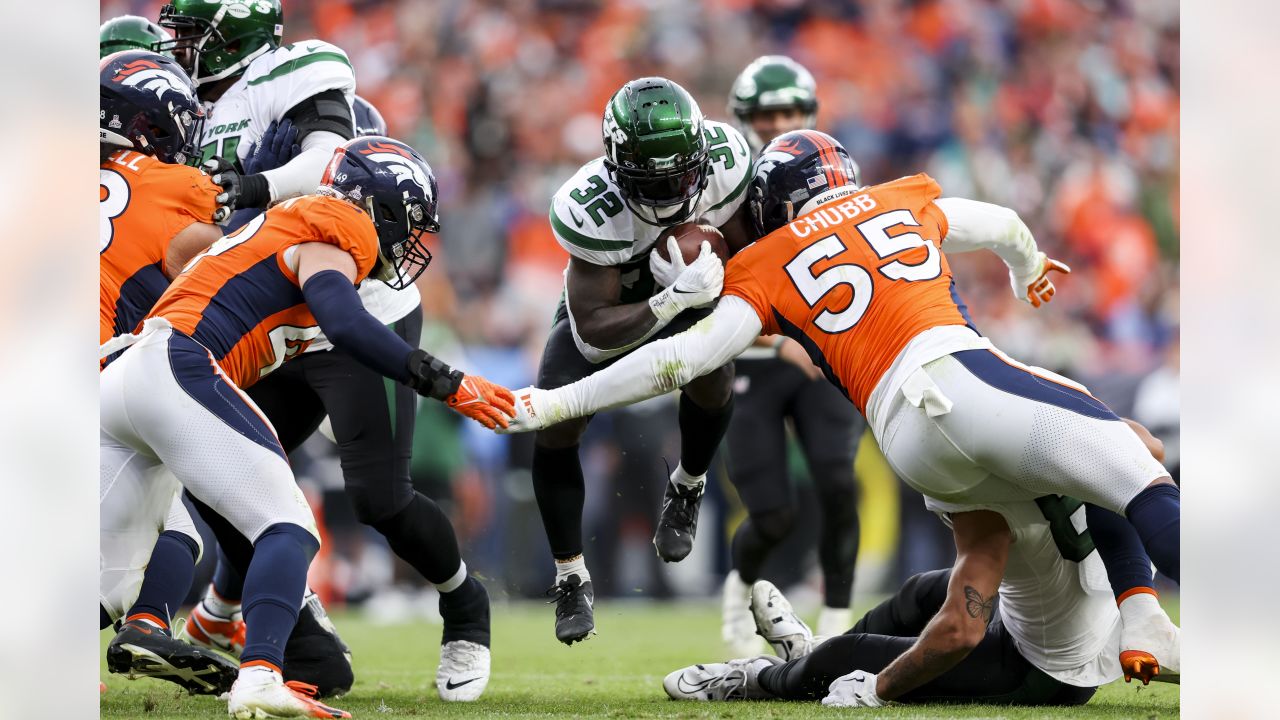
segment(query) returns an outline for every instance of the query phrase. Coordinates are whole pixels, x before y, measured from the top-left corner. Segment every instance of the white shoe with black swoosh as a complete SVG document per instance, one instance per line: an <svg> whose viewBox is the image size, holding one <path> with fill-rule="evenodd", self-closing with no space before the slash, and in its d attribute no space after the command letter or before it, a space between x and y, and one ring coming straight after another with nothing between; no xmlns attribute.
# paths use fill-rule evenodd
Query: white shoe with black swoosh
<svg viewBox="0 0 1280 720"><path fill-rule="evenodd" d="M726 663L699 664L677 670L664 677L663 687L670 698L677 700L714 701L767 699L773 696L760 687L757 680L760 671L768 666L784 664L781 659L773 656L759 656L759 657L731 660Z"/></svg>
<svg viewBox="0 0 1280 720"><path fill-rule="evenodd" d="M478 700L486 688L490 675L490 649L484 646L470 641L458 640L442 644L440 662L436 677L437 690L442 700L453 702L468 702Z"/></svg>

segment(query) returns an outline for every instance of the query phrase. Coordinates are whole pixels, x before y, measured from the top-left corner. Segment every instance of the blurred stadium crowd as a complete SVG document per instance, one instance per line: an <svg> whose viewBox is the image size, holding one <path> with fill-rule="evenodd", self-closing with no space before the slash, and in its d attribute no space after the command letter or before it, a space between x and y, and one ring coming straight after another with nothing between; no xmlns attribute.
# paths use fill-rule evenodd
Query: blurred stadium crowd
<svg viewBox="0 0 1280 720"><path fill-rule="evenodd" d="M982 253L953 259L958 288L979 328L1012 356L1081 379L1119 412L1138 418L1167 443L1167 463L1177 478L1178 390L1178 207L1179 29L1177 0L596 0L286 0L285 41L321 37L345 49L355 66L359 93L379 107L394 135L424 152L440 179L442 228L433 265L420 280L427 323L423 344L439 356L515 388L531 383L558 295L566 258L546 222L550 195L583 163L601 153L600 117L607 98L629 78L666 75L690 89L709 118L730 120L725 107L731 80L756 55L786 53L811 69L819 85L818 127L840 138L861 166L865 184L923 171L935 176L947 194L985 200L1017 209L1046 251L1073 266L1052 305L1037 312L1013 299L1003 263ZM675 457L674 404L659 399L593 424L583 454L588 483L587 544L599 594L657 596L710 594L723 573L727 532L742 513L722 473L704 512L697 552L682 565L661 569L648 543L666 475L660 456ZM450 506L468 564L488 578L493 594L534 595L546 587L547 548L529 484L530 438L499 438L460 423L434 403L421 405L413 469L422 490ZM416 604L394 587L396 562L376 534L356 524L344 497L331 444L314 438L294 464L322 508L329 539L312 570L313 584L335 603L368 601L369 608L393 614ZM864 565L854 586L860 594L949 561L949 540L911 492L891 481L865 441L862 460L864 539ZM130 12L156 18L161 3L107 0L102 17ZM776 569L803 581L793 560Z"/></svg>

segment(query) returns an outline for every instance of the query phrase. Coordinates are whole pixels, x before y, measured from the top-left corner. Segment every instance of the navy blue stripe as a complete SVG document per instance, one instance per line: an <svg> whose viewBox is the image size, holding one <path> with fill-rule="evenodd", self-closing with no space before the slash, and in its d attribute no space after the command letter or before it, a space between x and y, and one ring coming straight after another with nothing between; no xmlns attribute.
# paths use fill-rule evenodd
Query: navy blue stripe
<svg viewBox="0 0 1280 720"><path fill-rule="evenodd" d="M829 364L821 350L813 340L797 326L789 321L775 308L771 308L776 322L783 335L797 341L805 350L814 364L822 370L825 376L844 396L848 401L853 402L847 390Z"/></svg>
<svg viewBox="0 0 1280 720"><path fill-rule="evenodd" d="M1051 405L1092 418L1104 420L1119 420L1112 410L1102 402L1084 392L1043 378L1021 368L1009 364L989 350L966 350L950 354L964 365L969 372L990 386L1007 393Z"/></svg>
<svg viewBox="0 0 1280 720"><path fill-rule="evenodd" d="M957 291L954 276L950 282L949 289L951 297L957 308L965 321L966 325L977 334L982 335L973 322L968 310L967 305L959 295Z"/></svg>
<svg viewBox="0 0 1280 720"><path fill-rule="evenodd" d="M241 435L274 452L287 461L287 457L273 431L260 416L225 378L215 370L207 350L190 337L175 331L168 342L168 357L175 379L187 394Z"/></svg>
<svg viewBox="0 0 1280 720"><path fill-rule="evenodd" d="M192 337L211 351L218 360L222 360L246 334L269 316L305 302L300 288L282 272L274 254L228 280L210 300Z"/></svg>
<svg viewBox="0 0 1280 720"><path fill-rule="evenodd" d="M169 285L169 280L164 274L160 263L141 267L121 284L119 296L115 305L114 336L133 332L146 316Z"/></svg>

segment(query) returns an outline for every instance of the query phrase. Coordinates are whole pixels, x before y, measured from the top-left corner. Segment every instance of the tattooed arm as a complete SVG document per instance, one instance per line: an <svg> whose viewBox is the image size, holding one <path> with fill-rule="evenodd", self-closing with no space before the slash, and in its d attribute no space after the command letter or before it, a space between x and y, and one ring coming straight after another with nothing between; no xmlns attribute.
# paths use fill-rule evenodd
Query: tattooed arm
<svg viewBox="0 0 1280 720"><path fill-rule="evenodd" d="M983 638L993 613L998 588L1004 573L1012 535L1002 515L986 510L952 514L951 518L957 551L957 559L950 578L947 597L942 607L927 625L914 645L877 675L876 695L883 700L891 700L925 684L954 667L970 653Z"/></svg>

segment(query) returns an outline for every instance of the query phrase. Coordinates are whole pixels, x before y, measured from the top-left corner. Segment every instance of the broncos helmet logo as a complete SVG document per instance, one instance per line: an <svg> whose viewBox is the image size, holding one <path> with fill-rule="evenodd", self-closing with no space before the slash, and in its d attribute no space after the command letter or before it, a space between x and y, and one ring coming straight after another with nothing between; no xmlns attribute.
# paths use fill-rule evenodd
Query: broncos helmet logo
<svg viewBox="0 0 1280 720"><path fill-rule="evenodd" d="M379 143L375 142L358 152L395 176L397 185L409 181L421 188L425 197L431 200L431 193L430 184L426 175L421 166L407 153L400 147L386 143Z"/></svg>
<svg viewBox="0 0 1280 720"><path fill-rule="evenodd" d="M192 90L175 75L155 62L143 58L123 65L111 81L130 87L135 87L155 93L163 101L167 92L177 92L190 102L195 103L196 99Z"/></svg>

